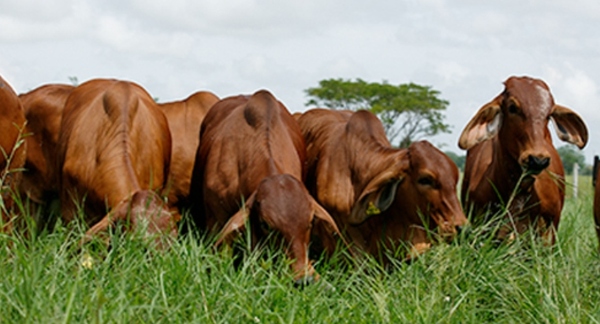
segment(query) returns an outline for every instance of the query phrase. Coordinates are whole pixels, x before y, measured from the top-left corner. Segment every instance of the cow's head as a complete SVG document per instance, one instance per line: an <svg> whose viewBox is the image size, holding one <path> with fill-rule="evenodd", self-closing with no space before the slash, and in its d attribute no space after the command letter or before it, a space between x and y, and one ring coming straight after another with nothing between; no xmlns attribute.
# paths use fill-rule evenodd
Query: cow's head
<svg viewBox="0 0 600 324"><path fill-rule="evenodd" d="M485 140L498 136L499 140L506 151L521 167L525 171L532 174L538 174L549 166L552 147L552 142L547 125L549 120L553 120L558 137L562 140L577 145L580 149L586 145L588 138L587 128L581 118L573 111L565 107L555 104L552 96L548 87L543 81L526 77L511 77L505 83L505 90L493 100L481 108L466 126L459 139L459 147L466 150Z"/></svg>
<svg viewBox="0 0 600 324"><path fill-rule="evenodd" d="M450 158L427 141L414 142L408 149L409 153L410 166L405 180L398 189L396 196L397 203L395 207L399 216L398 220L413 228L408 233L411 244L419 250L419 244L426 246L429 244L429 239L423 241L426 234L425 226L429 230L435 230L444 239L452 239L462 227L468 222L459 202L456 188L459 176L459 172L457 167ZM420 234L414 230L421 230Z"/></svg>
<svg viewBox="0 0 600 324"><path fill-rule="evenodd" d="M177 223L181 217L177 212L172 212L155 192L148 190L141 190L136 192L129 198L124 200L120 203L99 222L89 229L86 233L81 243L83 244L89 241L99 234L101 236L106 234L117 226L121 226L121 231L127 231L136 232L153 241L155 249L163 250L168 248L177 236Z"/></svg>
<svg viewBox="0 0 600 324"><path fill-rule="evenodd" d="M443 240L449 240L455 237L461 228L467 224L467 220L459 202L456 188L459 176L458 169L451 159L428 142L422 141L413 143L406 151L405 159L408 165L405 171L405 177L397 185L390 207L379 215L372 217L365 222L362 230L371 234L364 234L367 238L370 252L380 256L382 246L389 251L394 251L400 246L407 243L410 247L410 256L415 256L429 249L438 234Z"/></svg>

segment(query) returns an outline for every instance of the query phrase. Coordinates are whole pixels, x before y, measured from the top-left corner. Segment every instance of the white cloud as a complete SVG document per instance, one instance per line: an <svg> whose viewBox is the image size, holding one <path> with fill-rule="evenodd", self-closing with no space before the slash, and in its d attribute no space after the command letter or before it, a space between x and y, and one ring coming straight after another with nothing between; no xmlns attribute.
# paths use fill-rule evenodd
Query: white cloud
<svg viewBox="0 0 600 324"><path fill-rule="evenodd" d="M589 112L597 112L599 108L587 106L591 103L597 104L600 102L598 94L598 87L595 81L582 71L575 71L572 75L566 78L565 82L565 86L568 92L572 95L575 100L576 105Z"/></svg>
<svg viewBox="0 0 600 324"><path fill-rule="evenodd" d="M458 83L463 81L470 73L470 69L456 62L451 61L447 62L442 62L437 65L437 72L440 76L442 78L448 83Z"/></svg>
<svg viewBox="0 0 600 324"><path fill-rule="evenodd" d="M147 87L152 94L162 100L181 99L199 89L213 90L220 97L268 88L292 110L302 109L305 101L303 90L326 78L358 78L378 82L384 80L397 84L411 81L428 85L442 92L442 97L450 101L446 121L454 126L454 134L432 139L437 143L446 143L454 149L457 135L475 110L502 91L502 82L510 75L527 75L543 78L550 86L557 102L570 106L592 123L599 123L600 48L600 2L593 0L541 0L489 2L474 0L383 1L335 0L280 1L276 0L159 0L89 0L12 1L0 0L0 73L21 92L47 82L68 82L68 76L78 76L81 81L91 77L108 76L130 79ZM600 149L600 143L589 144Z"/></svg>
<svg viewBox="0 0 600 324"><path fill-rule="evenodd" d="M3 10L0 13L0 41L16 42L71 39L84 36L86 31L90 28L90 24L93 20L92 9L86 2L81 2L68 0L60 1L37 1L27 0L25 1L0 1L0 6Z"/></svg>

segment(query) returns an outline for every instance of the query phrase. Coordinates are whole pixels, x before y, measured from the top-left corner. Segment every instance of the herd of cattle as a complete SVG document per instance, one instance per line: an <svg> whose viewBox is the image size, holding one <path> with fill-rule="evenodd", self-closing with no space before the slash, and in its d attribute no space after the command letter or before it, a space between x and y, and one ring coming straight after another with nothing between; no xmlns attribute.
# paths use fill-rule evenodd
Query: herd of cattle
<svg viewBox="0 0 600 324"><path fill-rule="evenodd" d="M478 111L459 136L459 147L468 151L461 193L462 206L457 194L459 169L446 155L426 141L415 142L406 149L392 147L378 118L368 111L338 111L319 108L293 114L268 91L261 90L249 96L232 96L221 100L211 92L200 91L181 101L159 104L138 84L121 80L95 79L76 86L49 84L18 96L0 77L0 162L2 187L2 232L13 232L28 222L23 218L37 215L40 225L47 221L50 201L58 197L64 224L81 218L89 228L83 242L117 228L126 231L141 231L152 236L161 249L177 236L181 215L189 215L191 229L214 236L217 244L230 244L248 224L253 243L273 234L285 244L297 280L310 280L317 277L308 256L309 241L312 249L331 254L337 247L346 246L353 255L368 253L384 263L388 261L386 252L409 246L401 258L411 258L427 250L438 240L451 240L468 222L465 211L481 224L493 215L500 224L497 237L504 240L531 229L548 244L553 244L564 201L564 171L547 126L551 118L560 139L583 148L588 140L586 125L576 113L555 103L545 82L527 77L510 77L505 83L504 91ZM600 239L600 189L595 192L595 218ZM14 197L27 202L31 212L21 214Z"/></svg>

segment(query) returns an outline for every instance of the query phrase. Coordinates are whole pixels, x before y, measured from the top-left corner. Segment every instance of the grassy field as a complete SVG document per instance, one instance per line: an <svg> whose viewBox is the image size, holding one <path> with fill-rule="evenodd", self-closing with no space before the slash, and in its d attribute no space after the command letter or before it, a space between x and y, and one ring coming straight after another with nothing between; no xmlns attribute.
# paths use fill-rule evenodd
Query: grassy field
<svg viewBox="0 0 600 324"><path fill-rule="evenodd" d="M315 264L323 279L319 282L301 289L294 288L287 260L277 250L267 249L251 253L236 270L231 258L189 238L177 242L171 251L160 253L145 248L144 243L127 237L114 236L112 250L76 251L76 244L82 233L59 227L54 233L27 240L4 236L0 237L0 322L7 323L336 323L594 323L600 322L600 260L592 224L592 192L589 178L582 177L578 201L573 199L569 190L556 247L548 248L522 237L513 244L495 247L476 232L456 243L439 245L411 264L398 264L389 271L382 270L370 259L352 265L342 261L343 255ZM93 264L85 264L84 253L90 253Z"/></svg>

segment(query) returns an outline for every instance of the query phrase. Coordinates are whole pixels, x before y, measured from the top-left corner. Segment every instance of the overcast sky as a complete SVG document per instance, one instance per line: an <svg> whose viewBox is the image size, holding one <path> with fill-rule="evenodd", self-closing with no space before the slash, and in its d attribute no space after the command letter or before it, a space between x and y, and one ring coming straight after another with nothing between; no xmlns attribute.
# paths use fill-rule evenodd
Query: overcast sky
<svg viewBox="0 0 600 324"><path fill-rule="evenodd" d="M81 82L98 77L118 78L138 82L162 102L181 99L198 90L210 90L220 97L269 89L293 112L307 110L304 90L327 78L363 79L374 82L388 81L393 84L413 82L434 87L450 104L446 112L446 122L452 125L453 133L428 139L439 147L461 153L456 144L462 128L479 108L503 90L502 82L512 75L527 75L545 80L551 88L556 102L569 107L581 114L590 129L590 140L584 152L590 164L594 154L600 154L600 70L600 0L520 0L494 1L468 0L400 0L396 1L322 0L285 1L279 0L110 0L106 1L82 0L0 0L0 74L19 92L25 92L47 83L69 83L69 77L77 77Z"/></svg>

